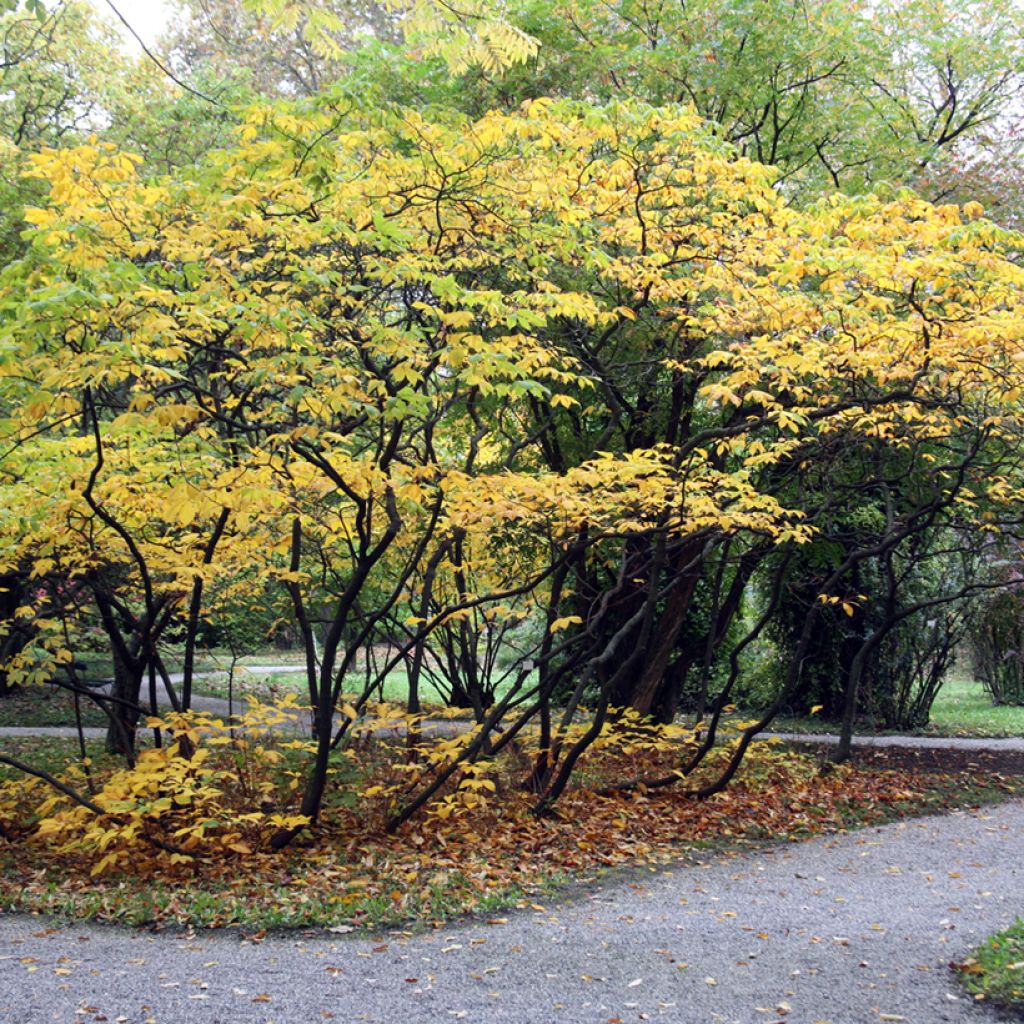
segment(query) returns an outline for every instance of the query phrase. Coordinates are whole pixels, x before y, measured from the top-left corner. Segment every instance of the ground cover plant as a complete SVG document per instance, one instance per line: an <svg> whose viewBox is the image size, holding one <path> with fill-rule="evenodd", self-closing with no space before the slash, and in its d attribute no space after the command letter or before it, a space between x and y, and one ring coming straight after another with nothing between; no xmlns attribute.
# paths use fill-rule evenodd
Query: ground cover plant
<svg viewBox="0 0 1024 1024"><path fill-rule="evenodd" d="M82 789L87 771L96 812L57 796L42 782L29 786L9 767L0 776L0 902L8 908L155 924L242 925L255 930L277 926L376 927L431 923L467 911L495 914L504 908L541 902L566 883L607 868L665 864L688 853L710 856L769 840L778 842L888 820L895 816L988 800L1019 790L994 772L935 773L844 766L822 774L820 758L765 743L756 748L729 789L701 802L680 792L616 788L622 782L672 766L680 740L624 727L611 732L591 753L553 819L531 815L529 794L517 789L516 753L463 777L396 833L387 831L392 795L411 766L404 737L381 738L378 731L392 713L382 710L348 757L339 757L334 768L341 782L316 831L302 834L294 854L284 858L270 851L268 837L296 808L297 750L305 742L267 729L275 714L265 709L249 720L247 738L201 716L176 735L195 746L188 760L166 747L146 749L131 773L94 743L87 763L75 762L68 741L53 741L43 760L60 778ZM425 741L421 757L429 764L432 744L442 750L458 736ZM246 789L261 793L262 811L250 812ZM26 753L16 744L8 748L15 761Z"/></svg>

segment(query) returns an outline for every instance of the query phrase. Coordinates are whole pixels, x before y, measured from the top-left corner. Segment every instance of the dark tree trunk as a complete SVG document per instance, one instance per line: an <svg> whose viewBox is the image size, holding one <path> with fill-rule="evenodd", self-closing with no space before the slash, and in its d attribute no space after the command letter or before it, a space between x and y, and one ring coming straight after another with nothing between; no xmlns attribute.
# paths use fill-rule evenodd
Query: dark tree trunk
<svg viewBox="0 0 1024 1024"><path fill-rule="evenodd" d="M701 564L699 548L686 544L675 561L679 577L665 604L664 610L657 617L657 627L652 634L629 700L629 705L641 714L674 715L676 701L670 692L673 688L666 672L689 613L693 596L700 578Z"/></svg>
<svg viewBox="0 0 1024 1024"><path fill-rule="evenodd" d="M9 682L8 675L4 667L9 659L21 652L31 638L31 628L26 625L24 620L18 621L15 617L15 613L21 602L27 580L24 575L13 573L0 575L0 620L6 624L7 632L0 637L0 698L8 696L19 688Z"/></svg>
<svg viewBox="0 0 1024 1024"><path fill-rule="evenodd" d="M111 692L113 700L108 703L109 724L105 742L107 752L129 757L134 755L137 729L140 716L140 701L143 670L139 664L128 664L114 651L114 675Z"/></svg>

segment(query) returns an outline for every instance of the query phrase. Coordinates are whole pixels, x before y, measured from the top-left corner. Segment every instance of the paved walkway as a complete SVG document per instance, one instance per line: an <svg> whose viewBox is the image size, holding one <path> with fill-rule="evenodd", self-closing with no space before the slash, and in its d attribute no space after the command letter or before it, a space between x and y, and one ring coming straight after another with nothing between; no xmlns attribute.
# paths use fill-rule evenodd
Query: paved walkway
<svg viewBox="0 0 1024 1024"><path fill-rule="evenodd" d="M73 738L79 734L73 726L0 726L0 737L22 737L31 736ZM226 699L195 695L191 698L193 710L209 712L214 715L226 717L229 713L229 703ZM105 727L86 727L82 729L86 738L101 739L105 737L107 731ZM234 710L237 714L245 710L245 701L237 698L234 702ZM160 707L165 709L170 706L166 693L160 692Z"/></svg>
<svg viewBox="0 0 1024 1024"><path fill-rule="evenodd" d="M328 1020L382 1024L596 1024L657 1020L682 1024L782 1024L988 1024L1015 1019L966 998L947 966L1024 910L1024 804L1015 801L983 812L950 814L791 845L702 866L644 875L641 881L590 888L564 906L527 910L413 937L399 932L372 939L308 934L247 941L232 933L187 935L136 933L109 926L64 926L21 916L0 917L0 1022L14 1024L114 1021L124 1024L308 1024Z"/></svg>
<svg viewBox="0 0 1024 1024"><path fill-rule="evenodd" d="M897 735L862 735L853 737L855 747L899 747L925 749L945 749L1024 752L1024 737L992 738L932 737ZM53 726L49 727L0 727L0 736L21 737L28 736L77 737L77 730L72 727ZM224 717L230 715L232 706L226 699L194 694L192 698L192 709ZM762 733L764 739L775 737L788 741L815 744L836 744L839 736L828 734L783 733ZM288 665L238 665L235 671L258 675L305 672L305 666L292 664ZM88 727L83 730L86 738L103 738L106 734L105 728ZM226 674L220 671L196 673L196 680ZM158 694L160 707L169 707L168 695L161 689ZM235 699L233 707L236 714L245 709L245 698ZM182 682L182 673L171 673L170 678L173 683ZM450 729L451 721L439 721L435 725ZM304 724L304 719L296 717L297 726Z"/></svg>
<svg viewBox="0 0 1024 1024"><path fill-rule="evenodd" d="M992 738L896 736L856 736L853 741L854 747L880 748L893 747L916 749L953 749L965 751L1024 752L1024 737ZM33 736L74 738L78 730L64 726L40 726L12 727L0 727L0 738ZM813 744L836 744L839 738L832 734L764 733L762 739L776 737L785 741ZM193 696L193 709L225 717L229 714L228 701L220 698ZM106 728L86 727L83 731L86 738L103 738L106 734ZM424 723L429 727L432 723L437 728L451 729L453 725L451 720ZM235 714L244 710L245 701L235 701ZM303 719L296 718L296 727L303 725Z"/></svg>
<svg viewBox="0 0 1024 1024"><path fill-rule="evenodd" d="M983 738L900 735L861 735L853 737L853 745L857 747L895 747L917 749L945 749L1024 752L1024 737ZM814 744L837 744L839 737L833 734L774 733L765 736L773 735L787 741Z"/></svg>

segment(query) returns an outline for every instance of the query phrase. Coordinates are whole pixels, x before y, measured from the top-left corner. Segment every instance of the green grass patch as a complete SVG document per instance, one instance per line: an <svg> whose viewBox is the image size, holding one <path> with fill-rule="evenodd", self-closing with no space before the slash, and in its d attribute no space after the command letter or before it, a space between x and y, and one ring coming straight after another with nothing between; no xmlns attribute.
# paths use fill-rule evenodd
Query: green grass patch
<svg viewBox="0 0 1024 1024"><path fill-rule="evenodd" d="M241 709L248 698L271 702L294 693L301 702L308 701L308 687L304 670L306 655L300 650L261 649L240 658L223 649L205 649L196 653L194 695L237 700ZM33 687L9 699L0 699L0 726L73 726L75 722L73 700L69 693L49 687ZM408 698L408 677L403 667L396 667L374 691L372 699L404 704ZM94 652L76 654L82 677L92 684L111 678L113 670L109 657ZM446 707L446 696L424 676L420 684L420 701L426 709ZM84 697L81 703L85 725L105 727L108 722L102 710ZM360 670L346 676L345 691L349 694L362 694L366 675ZM171 648L165 655L165 663L170 674L181 673L183 652ZM503 696L509 687L498 685L497 696ZM144 684L142 696L145 706L148 687ZM285 671L265 671L268 667Z"/></svg>
<svg viewBox="0 0 1024 1024"><path fill-rule="evenodd" d="M905 735L977 738L999 738L1024 736L1024 707L1008 705L995 706L981 682L964 676L951 676L943 685L932 708L929 724L926 728L899 733ZM838 732L838 724L816 716L796 717L779 716L771 725L772 731L802 734L826 734ZM855 726L855 734L876 735L894 734L895 730L884 730L862 721Z"/></svg>
<svg viewBox="0 0 1024 1024"><path fill-rule="evenodd" d="M308 686L305 673L300 671L274 672L256 672L242 664L235 668L233 680L228 672L217 672L197 680L194 685L194 693L226 699L231 695L236 699L252 697L265 701L270 700L289 694L294 694L308 703ZM408 684L406 672L395 669L386 679L383 686L375 690L376 698L391 702L405 702L408 697ZM361 693L364 683L364 676L354 673L347 676L345 690L350 693ZM432 687L423 687L420 698L426 703L440 703L440 697Z"/></svg>
<svg viewBox="0 0 1024 1024"><path fill-rule="evenodd" d="M75 726L74 695L68 691L54 686L34 685L18 689L0 700L0 727L34 727ZM88 698L82 697L79 701L83 726L106 727L108 720L104 711Z"/></svg>
<svg viewBox="0 0 1024 1024"><path fill-rule="evenodd" d="M272 700L291 693L308 702L308 686L304 672L257 672L240 665L235 672L233 681L229 680L228 673L217 673L195 681L194 693L226 699L231 695L236 699L254 698L264 701ZM396 668L387 675L382 685L374 689L372 699L393 703L406 704L409 693L408 675L404 669ZM426 708L441 708L446 706L446 695L424 678L420 683L419 695L422 706ZM344 691L350 696L362 694L365 684L365 675L358 671L346 675ZM508 686L499 685L496 692L499 698L508 692ZM527 682L527 687L534 681L532 677Z"/></svg>
<svg viewBox="0 0 1024 1024"><path fill-rule="evenodd" d="M282 672L266 673L254 672L240 665L231 681L228 673L219 672L196 680L193 690L195 695L235 700L238 712L244 710L247 698L271 703L293 693L303 703L308 703L306 678L303 672ZM74 697L70 692L54 686L34 686L23 688L0 700L0 727L75 727ZM396 670L387 677L382 688L377 690L374 699L403 704L408 698L408 683L405 671ZM86 696L80 699L83 725L87 727L106 727L109 721L102 709ZM421 700L425 709L442 708L444 704L440 693L428 684L421 687ZM361 692L365 679L359 675L353 674L346 678L346 689L350 699ZM144 687L142 696L145 709L148 689Z"/></svg>
<svg viewBox="0 0 1024 1024"><path fill-rule="evenodd" d="M199 673L227 671L233 663L239 666L252 665L304 665L306 655L300 650L281 650L274 648L262 648L245 655L237 656L225 648L201 648L195 653L194 670ZM112 661L107 653L88 652L76 652L76 660L82 667L83 674L90 681L108 679L113 675ZM169 646L161 648L164 662L169 672L173 673L182 671L184 657L184 648Z"/></svg>
<svg viewBox="0 0 1024 1024"><path fill-rule="evenodd" d="M1024 922L1019 917L1013 926L990 937L962 963L956 966L965 987L973 994L1019 1011L1024 1010Z"/></svg>
<svg viewBox="0 0 1024 1024"><path fill-rule="evenodd" d="M20 761L29 766L58 775L67 769L69 765L80 762L80 753L77 737L23 737L0 737L0 753ZM87 739L85 743L86 754L98 772L111 767L124 765L123 758L106 753L103 739ZM0 764L0 782L20 777L22 773L6 764Z"/></svg>
<svg viewBox="0 0 1024 1024"><path fill-rule="evenodd" d="M230 693L242 708L247 697L269 702L294 693L302 701L308 691L304 671L254 672L254 667L302 665L302 652L265 650L237 660L233 680L229 679L230 654L216 651L203 652L196 670L204 674L194 682L195 694L227 699ZM1024 736L1024 706L994 706L981 682L958 674L945 682L932 709L929 727L915 732L920 735L987 738ZM30 687L0 701L0 726L74 726L73 698L68 692L48 687ZM774 731L804 734L837 732L837 724L811 715L807 717L778 717L771 727ZM395 668L376 692L375 698L403 704L408 698L408 678L403 668ZM82 698L83 725L104 727L108 722L101 709L87 699ZM443 695L425 680L420 687L421 700L427 709L444 707ZM98 679L109 673L109 665L95 659L88 663L87 678ZM351 694L361 693L365 678L361 673L351 673L346 680L346 690ZM862 722L857 725L857 734L881 734L885 732Z"/></svg>
<svg viewBox="0 0 1024 1024"><path fill-rule="evenodd" d="M945 682L933 706L927 733L934 735L991 737L1012 737L1024 735L1024 707L1009 705L995 706L981 682L962 676L953 676Z"/></svg>

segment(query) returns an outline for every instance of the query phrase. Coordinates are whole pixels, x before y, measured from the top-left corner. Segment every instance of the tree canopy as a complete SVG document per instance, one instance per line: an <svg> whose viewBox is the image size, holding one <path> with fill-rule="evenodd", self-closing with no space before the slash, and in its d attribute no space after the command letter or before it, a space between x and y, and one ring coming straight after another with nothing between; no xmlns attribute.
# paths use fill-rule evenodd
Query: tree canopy
<svg viewBox="0 0 1024 1024"><path fill-rule="evenodd" d="M931 202L912 187L959 194L943 156L1007 114L1020 86L1020 32L1010 4L931 8L736 1L701 5L511 5L498 21L486 9L413 5L402 24L426 44L415 55L354 39L365 23L390 39L392 17L374 7L233 4L202 31L191 22L171 43L175 70L224 87L217 102L178 92L148 65L91 64L110 44L101 29L79 56L65 49L84 9L10 17L10 37L37 40L3 72L20 76L0 126L22 165L1 210L13 225L0 284L0 571L16 597L4 672L8 683L56 680L80 690L73 663L85 636L99 636L113 663L109 745L133 761L144 708L155 714L158 685L176 711L189 712L199 634L274 609L301 643L314 741L297 774L295 806L270 816L276 848L317 819L330 784L334 751L348 747L389 674L405 669L410 734L421 726L421 679L440 678L451 702L473 708L474 725L436 744L386 791L388 828L480 798L486 761L516 743L537 814L555 806L583 753L631 714L671 724L689 706L707 723L687 732L679 767L643 786L684 782L709 752L738 685L745 649L775 627L791 646L775 690L695 798L718 792L775 713L802 692L805 665L825 632L856 624L840 706L851 715L882 648L908 623L986 587L985 553L1014 536L1020 517L1024 315L1019 237L976 203ZM172 683L167 649L183 643L183 682ZM245 37L246 18L268 18L266 42ZM193 757L196 737L182 725L175 757ZM183 146L173 133L195 115L198 133ZM963 572L935 569L954 550Z"/></svg>

